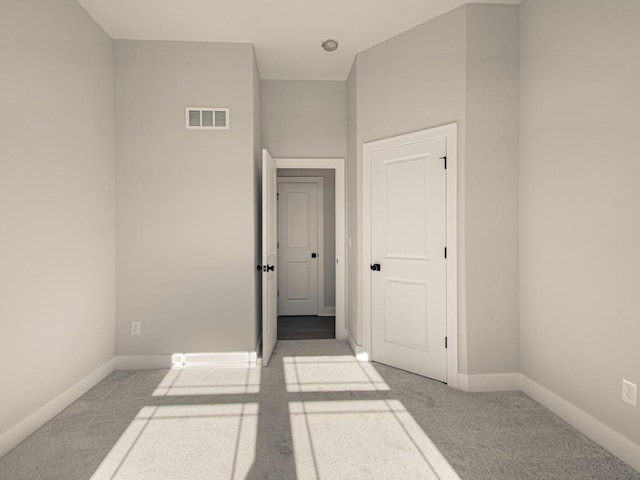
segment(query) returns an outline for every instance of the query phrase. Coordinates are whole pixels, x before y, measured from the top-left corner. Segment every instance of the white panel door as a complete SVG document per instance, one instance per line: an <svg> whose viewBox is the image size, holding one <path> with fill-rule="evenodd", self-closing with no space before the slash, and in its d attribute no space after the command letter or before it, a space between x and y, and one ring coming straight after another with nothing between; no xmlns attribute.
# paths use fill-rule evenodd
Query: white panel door
<svg viewBox="0 0 640 480"><path fill-rule="evenodd" d="M277 170L276 165L268 151L264 149L262 162L262 267L263 271L262 292L262 337L263 365L267 367L277 339L277 292L278 284L276 267L277 263Z"/></svg>
<svg viewBox="0 0 640 480"><path fill-rule="evenodd" d="M371 156L372 186L372 360L390 365L442 381L446 381L446 262L445 257L446 235L446 173L443 157L447 154L445 137L374 151Z"/></svg>
<svg viewBox="0 0 640 480"><path fill-rule="evenodd" d="M318 185L314 183L289 183L280 179L278 186L278 230L279 252L279 292L278 315L318 315Z"/></svg>

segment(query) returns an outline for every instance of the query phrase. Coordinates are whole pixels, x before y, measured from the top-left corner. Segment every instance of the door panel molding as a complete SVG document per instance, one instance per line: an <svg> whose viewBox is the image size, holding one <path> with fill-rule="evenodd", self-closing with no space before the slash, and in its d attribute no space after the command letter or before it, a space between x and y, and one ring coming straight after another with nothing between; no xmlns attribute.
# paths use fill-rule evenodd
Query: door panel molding
<svg viewBox="0 0 640 480"><path fill-rule="evenodd" d="M361 308L363 323L363 352L359 352L362 358L372 359L372 281L370 265L373 261L372 256L372 172L371 158L374 152L404 145L444 138L446 142L446 243L447 250L446 273L446 315L447 357L446 382L450 386L458 389L458 278L457 267L458 259L457 236L457 214L458 210L457 189L458 162L457 143L457 122L446 125L362 144L362 193L361 197L362 207L362 241L361 264L362 286Z"/></svg>

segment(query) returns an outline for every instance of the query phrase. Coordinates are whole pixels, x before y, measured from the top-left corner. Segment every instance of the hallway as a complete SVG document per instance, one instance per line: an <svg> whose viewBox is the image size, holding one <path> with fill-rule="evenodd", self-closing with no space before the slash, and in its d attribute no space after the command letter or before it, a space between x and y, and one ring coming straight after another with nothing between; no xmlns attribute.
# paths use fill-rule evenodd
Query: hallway
<svg viewBox="0 0 640 480"><path fill-rule="evenodd" d="M278 333L277 340L335 339L335 317L307 316L279 316L277 322Z"/></svg>

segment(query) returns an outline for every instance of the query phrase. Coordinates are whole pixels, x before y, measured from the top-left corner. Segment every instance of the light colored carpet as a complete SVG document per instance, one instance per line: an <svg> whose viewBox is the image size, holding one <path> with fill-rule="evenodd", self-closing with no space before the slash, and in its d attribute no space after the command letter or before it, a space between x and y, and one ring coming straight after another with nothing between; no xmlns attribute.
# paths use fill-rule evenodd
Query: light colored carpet
<svg viewBox="0 0 640 480"><path fill-rule="evenodd" d="M279 341L269 368L208 368L115 372L0 460L0 479L4 480L209 479L337 480L384 479L540 479L640 479L639 474L520 392L470 394L448 388L440 383L382 365L356 362L345 343L332 340Z"/></svg>

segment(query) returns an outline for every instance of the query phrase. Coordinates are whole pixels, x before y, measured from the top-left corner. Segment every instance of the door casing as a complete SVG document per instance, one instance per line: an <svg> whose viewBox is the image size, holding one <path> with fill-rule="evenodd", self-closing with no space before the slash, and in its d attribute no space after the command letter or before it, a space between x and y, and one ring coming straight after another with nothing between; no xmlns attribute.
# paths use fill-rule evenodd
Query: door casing
<svg viewBox="0 0 640 480"><path fill-rule="evenodd" d="M447 385L458 389L458 281L457 268L458 258L457 235L457 183L458 165L457 142L457 122L437 127L370 142L363 144L362 165L362 245L361 266L362 284L363 352L357 356L361 359L371 360L372 344L372 323L371 314L372 302L370 265L372 261L371 245L372 239L372 175L370 159L372 152L396 146L442 138L446 138L447 152L446 206L446 237L447 241L446 290L447 362Z"/></svg>
<svg viewBox="0 0 640 480"><path fill-rule="evenodd" d="M346 223L345 158L274 158L277 169L332 169L335 173L335 228L336 276L335 283L336 293L335 297L336 304L335 321L336 339L347 340L346 307Z"/></svg>

